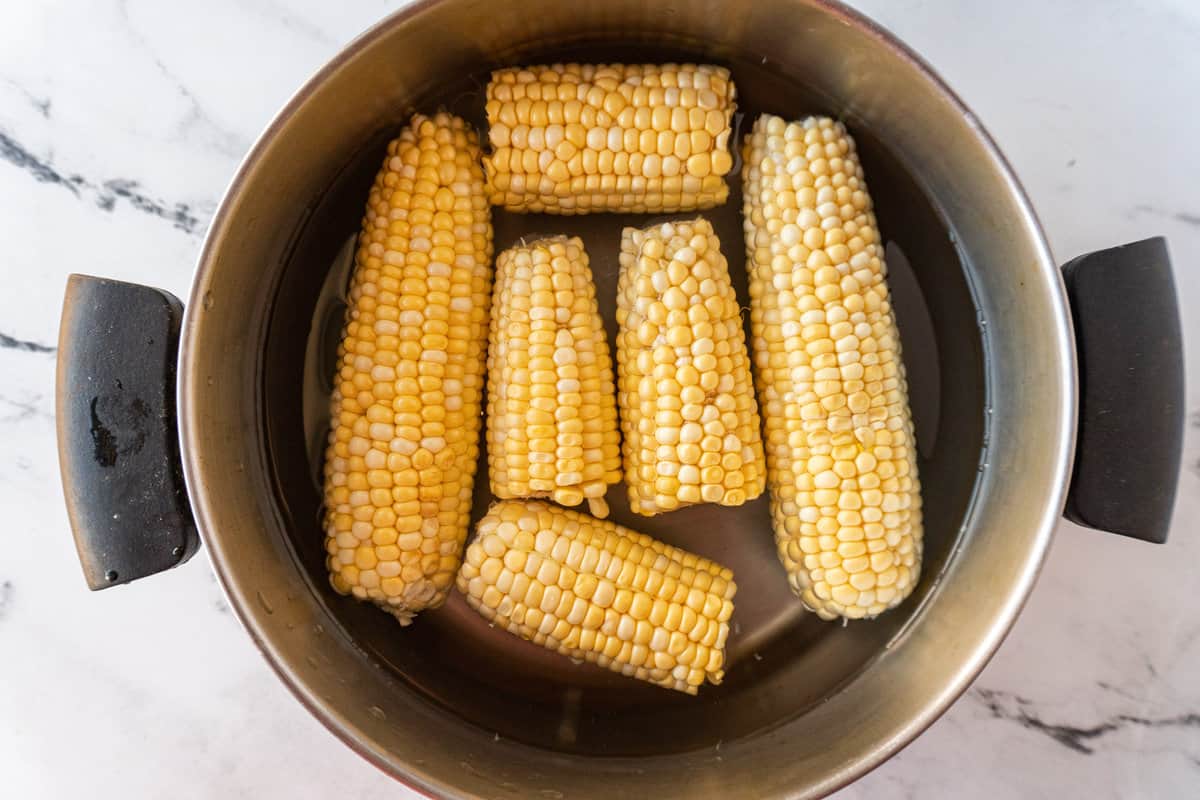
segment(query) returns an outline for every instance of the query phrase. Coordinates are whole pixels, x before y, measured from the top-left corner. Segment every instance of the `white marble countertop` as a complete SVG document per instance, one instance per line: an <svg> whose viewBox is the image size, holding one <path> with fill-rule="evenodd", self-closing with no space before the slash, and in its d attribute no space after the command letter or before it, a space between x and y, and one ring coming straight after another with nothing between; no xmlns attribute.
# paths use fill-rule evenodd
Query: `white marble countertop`
<svg viewBox="0 0 1200 800"><path fill-rule="evenodd" d="M53 424L54 349L65 274L78 271L156 285L185 296L201 239L222 190L257 133L293 91L346 41L399 3L376 0L210 0L204 3L117 0L89 3L26 0L0 9L0 441L0 505L7 516L0 562L0 794L13 798L110 797L405 797L410 795L339 743L299 706L269 670L224 604L205 559L131 587L91 595L84 587L71 540L59 484ZM1148 798L1200 796L1200 313L1200 120L1192 96L1200 82L1200 6L1192 0L1101 2L863 0L855 3L921 51L973 107L1001 145L1031 194L1058 258L1162 232L1170 238L1190 346L1189 422L1184 469L1171 543L1159 548L1062 524L1040 581L1014 631L973 689L913 745L839 797L1041 797Z"/></svg>

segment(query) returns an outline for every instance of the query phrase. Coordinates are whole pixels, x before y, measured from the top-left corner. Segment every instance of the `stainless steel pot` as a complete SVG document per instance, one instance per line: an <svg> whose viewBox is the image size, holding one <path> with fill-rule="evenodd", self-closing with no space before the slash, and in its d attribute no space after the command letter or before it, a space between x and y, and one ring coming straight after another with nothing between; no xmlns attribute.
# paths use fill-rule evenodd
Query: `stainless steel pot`
<svg viewBox="0 0 1200 800"><path fill-rule="evenodd" d="M877 26L839 5L818 0L760 0L754 3L526 0L426 0L411 4L354 42L302 88L261 137L234 179L208 233L180 334L179 303L155 290L76 276L69 285L62 326L58 400L63 479L81 558L92 588L120 584L186 561L202 537L230 603L271 665L300 700L339 737L385 771L428 794L461 797L812 797L847 783L884 760L925 728L967 687L1006 634L1031 587L1060 513L1092 526L1161 541L1172 507L1181 433L1182 363L1173 285L1161 239L1073 261L1065 287L1024 193L979 122L921 60ZM775 562L764 501L739 511L687 509L635 526L733 565L741 586L726 683L688 699L566 662L487 627L457 599L402 631L383 613L333 594L323 572L319 503L307 441L318 432L331 291L327 278L353 232L384 141L413 110L443 104L479 115L479 81L493 65L562 59L714 60L733 67L743 109L793 115L822 110L845 118L858 139L888 248L916 415L927 524L925 577L913 599L874 622L831 627L800 611ZM546 219L496 215L498 246L531 226L584 235L604 298L612 292L618 218ZM713 215L737 278L743 281L737 199ZM478 481L477 506L486 505L486 480ZM612 497L619 521L634 520Z"/></svg>

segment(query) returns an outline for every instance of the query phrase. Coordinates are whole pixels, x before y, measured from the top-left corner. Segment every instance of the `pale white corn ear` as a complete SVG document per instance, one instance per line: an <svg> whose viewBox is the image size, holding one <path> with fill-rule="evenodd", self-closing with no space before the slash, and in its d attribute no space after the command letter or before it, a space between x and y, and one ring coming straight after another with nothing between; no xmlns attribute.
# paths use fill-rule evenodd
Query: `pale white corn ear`
<svg viewBox="0 0 1200 800"><path fill-rule="evenodd" d="M750 283L752 344L760 402L765 421L768 480L778 553L794 592L823 619L873 617L905 600L918 581L922 554L922 517L915 442L898 332L887 285L884 250L853 141L841 123L821 116L788 122L774 115L760 115L743 149L744 226Z"/></svg>

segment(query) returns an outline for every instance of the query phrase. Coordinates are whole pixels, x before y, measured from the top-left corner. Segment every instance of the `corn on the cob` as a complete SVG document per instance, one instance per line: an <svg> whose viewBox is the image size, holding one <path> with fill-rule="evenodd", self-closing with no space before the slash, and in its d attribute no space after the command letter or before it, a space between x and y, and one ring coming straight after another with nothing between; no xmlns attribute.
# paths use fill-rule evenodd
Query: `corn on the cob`
<svg viewBox="0 0 1200 800"><path fill-rule="evenodd" d="M491 224L480 165L477 135L460 119L441 112L432 118L418 115L388 147L387 155L369 196L359 242L332 401L331 430L325 463L326 546L331 582L337 591L375 602L406 625L417 611L443 603L458 568L467 531L476 463L490 291Z"/></svg>
<svg viewBox="0 0 1200 800"><path fill-rule="evenodd" d="M569 507L587 500L594 516L608 516L604 496L608 485L620 481L620 455L613 368L587 256L580 238L553 237L520 244L501 253L497 260L488 363L487 444L492 492L499 498L546 497Z"/></svg>
<svg viewBox="0 0 1200 800"><path fill-rule="evenodd" d="M483 159L492 203L512 211L572 214L595 212L673 212L709 208L725 202L729 193L724 178L733 165L728 149L732 116L735 108L735 89L727 69L708 65L600 65L558 64L496 70L488 86L486 108L493 152Z"/></svg>
<svg viewBox="0 0 1200 800"><path fill-rule="evenodd" d="M900 603L911 592L919 577L922 539L921 510L914 438L898 332L889 299L882 245L853 141L841 123L819 117L791 123L763 114L746 142L744 174L744 224L750 279L753 348L766 427L768 475L778 553L794 592L823 619L872 617Z"/></svg>
<svg viewBox="0 0 1200 800"><path fill-rule="evenodd" d="M468 603L487 619L514 634L556 652L691 695L706 680L717 685L723 677L724 650L736 587L730 569L612 523L536 501L499 501L478 524L478 536L468 549L457 583Z"/></svg>
<svg viewBox="0 0 1200 800"><path fill-rule="evenodd" d="M650 515L705 501L734 507L762 494L766 474L758 408L754 394L740 311L719 242L708 220L664 223L642 230L627 227L623 232L617 295L619 404L624 443L624 461L631 508L639 514Z"/></svg>

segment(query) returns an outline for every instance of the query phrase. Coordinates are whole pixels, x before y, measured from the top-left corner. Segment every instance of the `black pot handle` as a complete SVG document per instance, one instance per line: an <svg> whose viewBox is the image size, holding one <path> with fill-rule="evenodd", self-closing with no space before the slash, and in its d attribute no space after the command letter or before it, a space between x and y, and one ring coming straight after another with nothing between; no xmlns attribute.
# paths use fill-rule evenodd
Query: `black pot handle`
<svg viewBox="0 0 1200 800"><path fill-rule="evenodd" d="M59 339L56 396L59 457L68 513L85 578L92 591L122 584L180 565L195 553L200 543L188 500L180 462L175 403L176 362L183 306L175 296L158 289L89 276L71 275L67 283Z"/></svg>
<svg viewBox="0 0 1200 800"><path fill-rule="evenodd" d="M1184 372L1179 308L1165 239L1157 237L1080 256L1066 264L1062 270L1073 313L1080 381L1079 423L1074 470L1064 514L1068 519L1082 525L1156 543L1166 541L1179 476L1184 418Z"/></svg>

